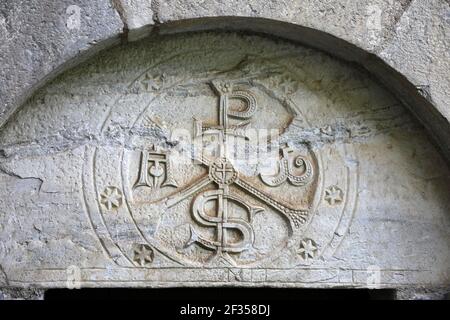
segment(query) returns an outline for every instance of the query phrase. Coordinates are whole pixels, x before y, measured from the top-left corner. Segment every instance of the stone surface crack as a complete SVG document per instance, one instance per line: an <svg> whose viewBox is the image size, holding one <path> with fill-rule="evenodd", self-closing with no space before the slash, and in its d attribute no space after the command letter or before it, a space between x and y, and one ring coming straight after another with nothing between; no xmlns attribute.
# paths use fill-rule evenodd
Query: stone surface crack
<svg viewBox="0 0 450 320"><path fill-rule="evenodd" d="M153 13L152 19L156 26L157 26L160 24L161 24L160 18L159 16L160 4L159 0L152 0L151 3L152 14Z"/></svg>
<svg viewBox="0 0 450 320"><path fill-rule="evenodd" d="M403 113L399 105L394 105L367 112L356 113L349 116L345 119L338 119L333 123L319 127L308 128L295 123L290 124L292 129L285 130L280 139L282 143L288 141L313 145L318 148L331 144L348 143L364 143L373 137L395 130L403 130L414 131L420 129L420 125L411 119L408 115ZM78 132L61 132L55 135L42 137L37 140L17 142L7 145L0 146L0 159L9 160L9 159L52 154L73 150L86 145L100 147L105 146L122 147L128 150L138 150L139 146L130 143L137 137L146 139L150 145L154 143L169 149L178 147L179 141L170 138L171 133L157 126L128 128L122 126L112 125L104 134L95 134L84 131Z"/></svg>
<svg viewBox="0 0 450 320"><path fill-rule="evenodd" d="M44 181L43 179L36 177L24 177L12 171L8 170L1 166L0 167L0 173L2 173L15 178L23 180L27 180L34 181L38 182L38 193L41 189L42 185Z"/></svg>

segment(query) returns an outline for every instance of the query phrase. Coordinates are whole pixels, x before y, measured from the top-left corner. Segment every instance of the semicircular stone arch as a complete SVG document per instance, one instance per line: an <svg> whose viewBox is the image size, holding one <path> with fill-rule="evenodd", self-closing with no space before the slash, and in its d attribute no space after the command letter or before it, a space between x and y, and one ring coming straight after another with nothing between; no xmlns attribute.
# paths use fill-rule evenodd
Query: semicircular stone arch
<svg viewBox="0 0 450 320"><path fill-rule="evenodd" d="M11 286L40 285L47 287L66 287L68 270L85 286L208 286L212 285L326 287L371 287L394 288L419 285L439 286L448 283L450 202L448 194L449 171L444 159L427 135L425 129L400 101L366 72L317 50L304 47L284 40L234 32L202 32L167 35L125 44L103 52L57 77L34 94L0 131L0 228L0 263Z"/></svg>

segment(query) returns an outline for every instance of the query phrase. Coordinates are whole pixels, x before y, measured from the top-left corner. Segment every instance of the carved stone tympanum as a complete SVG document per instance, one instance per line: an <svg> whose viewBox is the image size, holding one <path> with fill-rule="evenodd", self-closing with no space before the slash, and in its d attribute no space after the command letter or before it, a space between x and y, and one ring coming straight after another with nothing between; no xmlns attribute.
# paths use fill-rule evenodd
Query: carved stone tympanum
<svg viewBox="0 0 450 320"><path fill-rule="evenodd" d="M81 286L138 286L223 285L227 284L318 287L339 286L369 286L369 279L381 279L375 285L388 288L403 283L439 282L447 278L448 246L448 195L444 191L449 184L445 165L437 166L442 160L417 123L396 99L364 73L316 51L259 37L227 33L175 36L118 47L66 73L45 87L28 102L0 134L0 264L10 285L36 284L49 287L66 285L68 266L77 271Z"/></svg>

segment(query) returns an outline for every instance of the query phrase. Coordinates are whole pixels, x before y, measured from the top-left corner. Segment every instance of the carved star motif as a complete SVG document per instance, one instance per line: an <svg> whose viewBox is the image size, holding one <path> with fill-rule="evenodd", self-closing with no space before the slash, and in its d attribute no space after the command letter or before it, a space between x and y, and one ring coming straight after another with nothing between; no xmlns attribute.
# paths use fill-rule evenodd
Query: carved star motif
<svg viewBox="0 0 450 320"><path fill-rule="evenodd" d="M140 266L144 266L148 265L152 263L154 258L154 253L152 249L150 246L143 244L138 244L140 245L135 245L134 254L133 260L139 264Z"/></svg>
<svg viewBox="0 0 450 320"><path fill-rule="evenodd" d="M331 186L325 190L325 195L324 199L332 206L342 203L343 199L343 191L339 188L336 186Z"/></svg>
<svg viewBox="0 0 450 320"><path fill-rule="evenodd" d="M318 249L314 241L310 239L306 239L301 241L300 246L298 252L304 260L314 259L317 253Z"/></svg>
<svg viewBox="0 0 450 320"><path fill-rule="evenodd" d="M163 85L164 81L164 75L156 75L156 76L146 73L148 74L145 74L144 78L141 82L144 87L146 91L157 91L161 89Z"/></svg>
<svg viewBox="0 0 450 320"><path fill-rule="evenodd" d="M296 89L296 81L293 79L287 76L283 76L279 82L278 86L282 89L283 93L288 94L293 93Z"/></svg>
<svg viewBox="0 0 450 320"><path fill-rule="evenodd" d="M122 205L122 193L118 188L110 186L107 186L103 192L100 196L100 201L103 206L108 210L117 209Z"/></svg>

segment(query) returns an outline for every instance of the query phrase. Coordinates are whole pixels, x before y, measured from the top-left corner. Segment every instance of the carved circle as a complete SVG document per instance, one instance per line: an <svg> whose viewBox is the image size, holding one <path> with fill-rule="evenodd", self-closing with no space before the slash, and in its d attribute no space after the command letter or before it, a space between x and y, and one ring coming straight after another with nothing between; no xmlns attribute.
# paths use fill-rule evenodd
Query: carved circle
<svg viewBox="0 0 450 320"><path fill-rule="evenodd" d="M87 207L96 232L102 238L109 234L109 241L101 241L106 250L118 265L131 267L136 265L127 241L114 233L113 227L119 224L127 225L128 230L134 230L133 236L142 244L147 244L177 265L190 266L204 266L206 262L197 260L196 253L190 257L182 244L177 247L167 245L164 241L155 237L155 228L160 228L164 219L180 219L189 216L192 203L189 197L178 207L170 209L163 207L167 195L153 187L148 189L149 196L137 200L130 184L130 178L134 173L129 171L137 169L132 165L139 159L130 151L119 147L114 150L99 147L94 150L88 149L84 183L92 186L84 188ZM285 190L290 187L301 191L305 182L309 177L314 185L311 198L303 203L309 214L305 220L298 222L297 229L282 243L275 249L250 262L245 261L242 265L263 267L280 256L286 259L289 251L294 252L294 256L301 258L296 252L304 238L314 239L321 250L317 254L321 256L330 256L338 246L343 237L351 220L356 197L356 183L357 167L348 167L341 159L355 159L350 147L331 146L335 149L340 148L339 153L345 157L331 159L324 165L320 149L304 149L299 157L293 159L293 166L303 171L302 178L297 180L292 177L281 183L278 190ZM125 108L127 97L113 107L103 126L103 130L108 130L109 126L122 122L120 127L133 128L150 114L159 112L158 101L170 98L172 94L164 95L177 86L182 90L192 83L192 78L176 80L167 77L165 86L156 95L147 97L146 106L136 111L130 112L130 108ZM257 88L264 88L258 92L270 92L270 96L288 110L294 110L294 117L285 130L299 131L317 125L312 118L308 120L301 107L296 105L294 101L288 98L282 88L274 87L258 79L251 83L235 78L233 87L258 93ZM120 177L114 183L123 191L124 201L119 210L120 215L106 215L103 207L98 208L94 206L89 190L97 193L104 188L101 181L111 177ZM227 159L220 158L205 168L205 174L217 185L233 185L229 189L238 188L238 184L245 178L237 163L235 169ZM248 211L257 211L262 204L266 212L270 211L282 219L274 209L278 204L275 200L294 205L300 205L301 195L298 200L284 197L290 193L285 191L278 192L270 186L265 186L264 194L258 190L245 196L249 198L254 206ZM324 187L336 183L330 179L338 181L345 193L342 206L324 208ZM189 183L180 183L180 189L188 187L197 180L193 176ZM339 170L328 175L323 171L333 165ZM179 221L173 230L180 230L180 226L187 221ZM267 195L268 200L263 204L257 199ZM110 159L111 165L103 166L98 164ZM129 87L134 88L136 83L143 79L139 78L132 82ZM321 219L330 219L330 223L321 223ZM205 88L208 84L208 80L200 84ZM157 73L157 65L153 65L154 72ZM257 219L265 215L258 212ZM189 175L191 171L187 170L182 174ZM133 184L138 176L133 175ZM163 236L171 235L169 230ZM129 140L125 145L132 145ZM286 215L292 214L288 209ZM97 179L96 175L104 175ZM176 190L168 188L172 193ZM347 163L357 163L355 160ZM208 188L215 189L210 184ZM240 259L235 264L240 265ZM224 166L228 171L223 172ZM125 91L124 96L130 94ZM143 201L147 201L146 208ZM278 224L283 224L281 219Z"/></svg>
<svg viewBox="0 0 450 320"><path fill-rule="evenodd" d="M219 158L210 166L209 173L210 177L219 185L228 185L234 183L238 177L238 173L233 166L230 161L225 158Z"/></svg>

